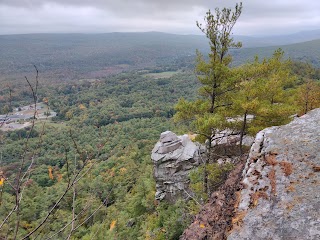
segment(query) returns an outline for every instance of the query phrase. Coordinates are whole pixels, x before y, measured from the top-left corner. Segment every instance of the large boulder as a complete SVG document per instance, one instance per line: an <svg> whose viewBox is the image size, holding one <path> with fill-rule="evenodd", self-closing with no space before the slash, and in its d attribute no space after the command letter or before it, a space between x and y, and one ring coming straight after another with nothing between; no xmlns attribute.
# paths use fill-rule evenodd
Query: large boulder
<svg viewBox="0 0 320 240"><path fill-rule="evenodd" d="M190 180L189 175L190 171L196 167L201 163L201 155L205 150L200 144L192 142L188 136L189 135L178 136L174 133L169 131L161 133L160 139L153 148L151 158L154 164L154 177L156 181L156 192L155 197L157 200L161 200L165 199L171 202L175 202L179 197L188 198L191 194L188 188Z"/></svg>
<svg viewBox="0 0 320 240"><path fill-rule="evenodd" d="M237 240L246 239L250 240L271 239L277 240L284 239L297 239L312 240L320 239L320 109L316 109L301 117L297 118L287 125L278 127L272 127L259 132L251 149L243 174L243 178L242 182L244 187L239 194L240 197L239 202L233 222L235 226L228 237L228 240Z"/></svg>
<svg viewBox="0 0 320 240"><path fill-rule="evenodd" d="M248 157L243 164L239 162L231 173L226 181L217 191L212 194L208 203L203 206L199 214L195 216L194 221L184 232L180 238L182 240L219 239L238 240L292 240L296 239L307 240L313 240L320 239L320 126L320 109L316 109L284 126L268 128L258 133L252 146Z"/></svg>

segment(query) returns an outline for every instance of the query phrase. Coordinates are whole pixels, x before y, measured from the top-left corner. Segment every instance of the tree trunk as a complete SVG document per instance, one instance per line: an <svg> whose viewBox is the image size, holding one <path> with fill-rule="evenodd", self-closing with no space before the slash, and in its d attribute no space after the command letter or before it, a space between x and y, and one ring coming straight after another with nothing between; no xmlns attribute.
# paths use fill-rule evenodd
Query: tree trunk
<svg viewBox="0 0 320 240"><path fill-rule="evenodd" d="M204 190L208 197L209 197L210 192L208 180L208 166L211 156L211 146L212 142L211 141L211 137L206 139L208 140L207 150L207 154L206 154L207 159L205 159L204 169L203 176L203 180Z"/></svg>
<svg viewBox="0 0 320 240"><path fill-rule="evenodd" d="M240 135L240 153L242 156L243 152L243 149L242 144L245 131L246 127L247 117L248 111L246 110L244 114L242 127Z"/></svg>
<svg viewBox="0 0 320 240"><path fill-rule="evenodd" d="M309 98L308 93L308 88L307 90L305 100L305 109L304 113L305 115L308 111L308 104L309 100L308 102Z"/></svg>

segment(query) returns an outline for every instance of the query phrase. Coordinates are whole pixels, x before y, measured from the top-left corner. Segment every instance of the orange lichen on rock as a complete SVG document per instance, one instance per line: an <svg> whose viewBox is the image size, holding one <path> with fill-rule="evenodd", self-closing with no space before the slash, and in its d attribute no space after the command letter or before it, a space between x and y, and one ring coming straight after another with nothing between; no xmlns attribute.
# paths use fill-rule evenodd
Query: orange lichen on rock
<svg viewBox="0 0 320 240"><path fill-rule="evenodd" d="M290 185L286 187L286 191L289 192L294 192L295 190L295 186L292 184L290 184Z"/></svg>
<svg viewBox="0 0 320 240"><path fill-rule="evenodd" d="M276 174L274 167L270 170L270 171L268 175L269 181L270 179L271 188L271 192L272 194L276 194L276 177L275 172Z"/></svg>
<svg viewBox="0 0 320 240"><path fill-rule="evenodd" d="M234 206L235 209L237 209L240 203L241 199L241 193L242 192L238 191L234 194L236 195L236 200Z"/></svg>
<svg viewBox="0 0 320 240"><path fill-rule="evenodd" d="M263 198L267 200L269 199L269 198L267 193L263 191L258 191L254 193L251 196L251 201L253 206L257 206L259 198Z"/></svg>
<svg viewBox="0 0 320 240"><path fill-rule="evenodd" d="M294 198L291 202L287 203L285 207L287 211L291 211L296 205L301 203L302 202L302 198L300 197L294 197Z"/></svg>
<svg viewBox="0 0 320 240"><path fill-rule="evenodd" d="M277 165L278 161L277 163L276 156L274 155L267 155L266 157L265 155L265 160L268 164L273 166Z"/></svg>
<svg viewBox="0 0 320 240"><path fill-rule="evenodd" d="M320 172L320 166L313 166L313 170L316 172Z"/></svg>
<svg viewBox="0 0 320 240"><path fill-rule="evenodd" d="M292 174L293 170L293 168L292 163L284 161L280 162L280 165L282 170L286 177L287 176L288 176Z"/></svg>
<svg viewBox="0 0 320 240"><path fill-rule="evenodd" d="M200 226L200 228L205 228L205 224L202 223L198 226Z"/></svg>
<svg viewBox="0 0 320 240"><path fill-rule="evenodd" d="M286 210L290 212L295 206L295 204L291 202L286 205Z"/></svg>
<svg viewBox="0 0 320 240"><path fill-rule="evenodd" d="M232 219L232 224L235 226L240 226L242 224L243 220L246 215L247 212L245 211L240 211L242 212L238 212Z"/></svg>

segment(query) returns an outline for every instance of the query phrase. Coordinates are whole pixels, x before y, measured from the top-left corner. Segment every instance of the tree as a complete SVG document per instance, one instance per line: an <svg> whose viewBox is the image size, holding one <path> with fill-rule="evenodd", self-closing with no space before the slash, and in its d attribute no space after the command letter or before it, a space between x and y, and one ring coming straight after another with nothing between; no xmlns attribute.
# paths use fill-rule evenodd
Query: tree
<svg viewBox="0 0 320 240"><path fill-rule="evenodd" d="M231 32L242 11L242 2L239 6L237 3L233 13L230 8L215 9L215 15L208 11L204 19L205 23L205 28L201 23L197 22L199 29L206 35L209 40L210 48L209 59L207 62L199 52L197 52L197 63L195 71L198 79L202 85L199 91L201 98L193 102L189 102L181 99L176 106L177 112L175 116L176 120L192 119L196 130L199 134L203 136L211 142L212 137L215 135L215 131L221 127L219 123L224 120L224 110L231 105L229 95L235 88L235 83L237 80L236 72L229 66L233 58L228 54L229 48L241 48L241 43L235 43L231 36Z"/></svg>
<svg viewBox="0 0 320 240"><path fill-rule="evenodd" d="M315 108L320 107L320 83L315 81L315 80L310 79L306 79L304 84L302 85L298 88L297 99L297 103L300 109L299 114L305 114L309 111Z"/></svg>
<svg viewBox="0 0 320 240"><path fill-rule="evenodd" d="M296 79L290 68L291 64L291 60L283 60L284 53L280 48L274 52L273 56L260 62L257 56L252 63L248 63L240 68L241 74L241 80L238 84L236 93L232 97L233 106L232 106L234 118L239 121L240 137L240 147L242 152L242 141L245 134L249 132L252 135L266 127L284 124L290 120L289 116L293 114L296 110L290 97L292 94L292 88L288 88L293 85ZM252 115L254 117L248 122L248 115ZM238 116L243 116L240 120Z"/></svg>
<svg viewBox="0 0 320 240"><path fill-rule="evenodd" d="M295 99L295 103L298 108L298 115L302 115L315 108L320 107L320 69L313 66L309 63L301 62L292 62L291 66L292 70L297 76L298 80L297 82L298 86L296 89Z"/></svg>
<svg viewBox="0 0 320 240"><path fill-rule="evenodd" d="M200 98L193 102L189 102L181 99L176 106L176 111L175 120L193 120L192 125L195 132L199 135L198 139L206 140L208 148L207 154L208 160L205 161L205 166L207 166L210 159L212 141L218 133L226 128L230 125L226 117L226 111L232 105L231 100L231 94L235 89L236 82L238 81L238 72L230 67L230 63L232 62L232 58L228 53L231 48L239 48L243 45L239 42L234 42L232 35L232 30L242 11L242 3L236 5L233 12L230 8L216 9L214 14L209 10L204 18L205 25L197 22L198 28L204 33L209 40L210 47L210 51L207 62L199 52L197 52L197 63L195 71L198 79L202 85L199 91ZM208 172L205 167L204 174L204 187L209 194L208 181Z"/></svg>

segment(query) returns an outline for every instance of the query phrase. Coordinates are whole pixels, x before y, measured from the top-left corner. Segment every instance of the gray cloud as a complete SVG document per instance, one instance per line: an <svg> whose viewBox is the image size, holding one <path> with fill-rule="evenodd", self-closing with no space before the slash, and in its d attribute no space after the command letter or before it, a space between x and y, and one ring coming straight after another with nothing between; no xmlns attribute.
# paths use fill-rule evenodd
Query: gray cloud
<svg viewBox="0 0 320 240"><path fill-rule="evenodd" d="M201 20L208 9L213 9L216 7L233 7L237 1L231 0L129 0L0 0L0 34L39 32L99 32L122 31L159 31L183 33L200 33L195 25L196 20ZM305 29L314 29L319 28L320 24L320 1L310 0L270 0L266 1L252 0L243 0L244 10L235 28L235 34L271 34L295 32Z"/></svg>

